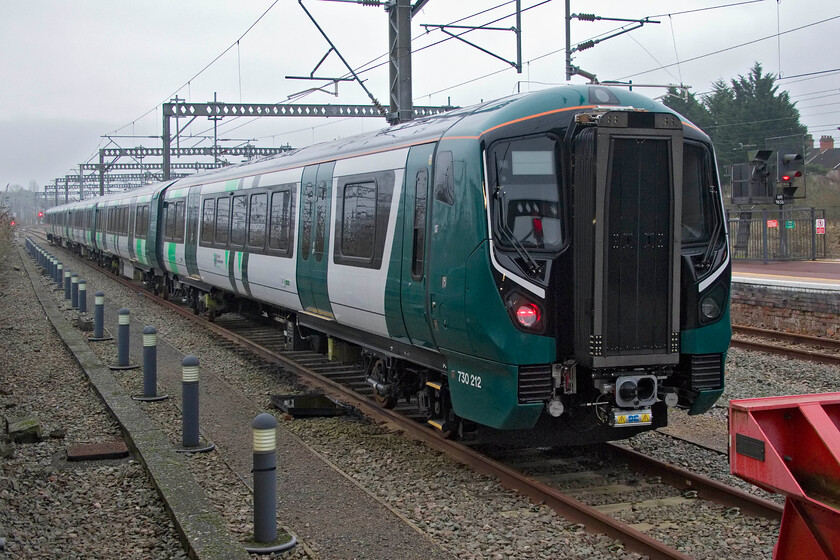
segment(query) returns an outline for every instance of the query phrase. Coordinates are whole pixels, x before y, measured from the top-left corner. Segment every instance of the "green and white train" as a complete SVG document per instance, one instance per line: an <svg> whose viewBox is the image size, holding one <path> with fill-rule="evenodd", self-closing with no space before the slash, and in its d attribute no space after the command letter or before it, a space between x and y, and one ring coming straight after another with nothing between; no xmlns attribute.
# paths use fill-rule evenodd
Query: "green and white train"
<svg viewBox="0 0 840 560"><path fill-rule="evenodd" d="M90 255L125 275L141 277L159 292L189 301L196 311L213 316L229 311L260 313L284 322L290 344L322 347L329 336L361 347L377 398L385 407L408 399L435 428L447 433L516 443L569 444L616 439L666 424L668 407L681 406L696 414L709 409L723 391L723 368L731 334L729 317L730 265L725 221L713 148L707 135L670 109L632 92L591 85L562 87L518 95L357 136L300 149L268 159L52 208L45 214L50 239Z"/></svg>

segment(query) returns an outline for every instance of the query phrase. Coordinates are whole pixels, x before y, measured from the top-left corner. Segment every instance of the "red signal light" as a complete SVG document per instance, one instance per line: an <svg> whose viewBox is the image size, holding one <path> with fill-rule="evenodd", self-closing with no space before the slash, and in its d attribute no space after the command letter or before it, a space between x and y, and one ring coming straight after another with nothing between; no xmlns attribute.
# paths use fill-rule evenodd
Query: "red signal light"
<svg viewBox="0 0 840 560"><path fill-rule="evenodd" d="M13 219L10 224L11 226L15 226L16 224L16 223Z"/></svg>
<svg viewBox="0 0 840 560"><path fill-rule="evenodd" d="M531 303L527 303L520 306L516 311L516 315L517 319L522 326L528 328L533 327L539 323L541 317L540 308L536 305Z"/></svg>
<svg viewBox="0 0 840 560"><path fill-rule="evenodd" d="M41 218L42 218L44 214L42 213L44 212L40 211L38 213L38 217Z"/></svg>
<svg viewBox="0 0 840 560"><path fill-rule="evenodd" d="M788 175L783 175L781 180L786 182L791 180L791 177Z"/></svg>

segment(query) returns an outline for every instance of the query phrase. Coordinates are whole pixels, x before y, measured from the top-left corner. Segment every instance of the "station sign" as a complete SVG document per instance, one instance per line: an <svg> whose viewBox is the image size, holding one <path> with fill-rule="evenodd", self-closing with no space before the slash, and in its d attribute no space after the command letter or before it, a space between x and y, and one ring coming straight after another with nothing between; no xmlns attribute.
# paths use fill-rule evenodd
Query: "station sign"
<svg viewBox="0 0 840 560"><path fill-rule="evenodd" d="M825 234L826 220L824 219L816 219L815 222L816 230L816 234L820 235L824 235Z"/></svg>
<svg viewBox="0 0 840 560"><path fill-rule="evenodd" d="M778 228L779 226L778 220L772 219L771 220L767 220L767 227L770 228Z"/></svg>

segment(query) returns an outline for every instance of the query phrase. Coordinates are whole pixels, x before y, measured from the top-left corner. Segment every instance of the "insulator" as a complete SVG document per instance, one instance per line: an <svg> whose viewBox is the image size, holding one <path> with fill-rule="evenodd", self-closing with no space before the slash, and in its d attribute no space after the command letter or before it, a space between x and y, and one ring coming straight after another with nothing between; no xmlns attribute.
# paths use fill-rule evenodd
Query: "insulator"
<svg viewBox="0 0 840 560"><path fill-rule="evenodd" d="M590 40L579 44L577 47L577 51L582 51L591 48L595 46L595 42L594 40Z"/></svg>
<svg viewBox="0 0 840 560"><path fill-rule="evenodd" d="M596 17L594 14L576 14L577 19L581 21L595 21Z"/></svg>
<svg viewBox="0 0 840 560"><path fill-rule="evenodd" d="M364 6L370 6L377 7L381 5L381 4L380 0L357 0L357 4L358 2Z"/></svg>

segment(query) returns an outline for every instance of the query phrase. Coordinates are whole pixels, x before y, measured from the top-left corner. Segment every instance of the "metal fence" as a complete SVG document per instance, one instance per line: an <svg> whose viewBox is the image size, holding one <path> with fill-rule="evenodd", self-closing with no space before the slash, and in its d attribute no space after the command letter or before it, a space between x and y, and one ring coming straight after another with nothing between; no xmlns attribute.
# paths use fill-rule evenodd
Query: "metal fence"
<svg viewBox="0 0 840 560"><path fill-rule="evenodd" d="M778 210L728 210L730 252L733 259L770 261L779 260L813 260L826 257L825 210L810 208L796 208L786 209L782 208ZM822 228L818 230L818 220L822 220Z"/></svg>

